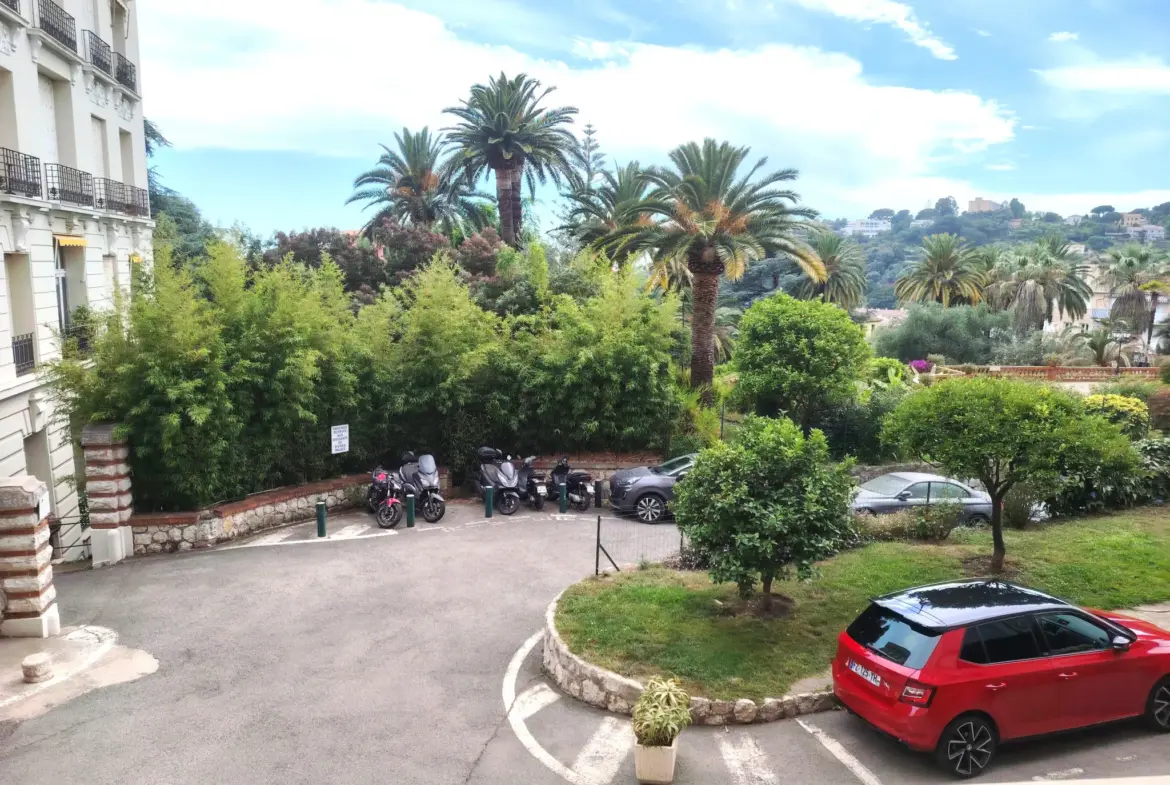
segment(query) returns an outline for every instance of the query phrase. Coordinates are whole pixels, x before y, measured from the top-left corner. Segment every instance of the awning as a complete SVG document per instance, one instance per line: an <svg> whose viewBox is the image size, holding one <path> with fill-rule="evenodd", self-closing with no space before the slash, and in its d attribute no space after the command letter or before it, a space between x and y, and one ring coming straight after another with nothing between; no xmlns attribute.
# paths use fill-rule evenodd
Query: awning
<svg viewBox="0 0 1170 785"><path fill-rule="evenodd" d="M129 256L129 261L132 263L141 263L143 260L142 256L137 253L131 253Z"/></svg>
<svg viewBox="0 0 1170 785"><path fill-rule="evenodd" d="M87 247L87 240L83 237L53 234L54 238L60 246L67 247Z"/></svg>

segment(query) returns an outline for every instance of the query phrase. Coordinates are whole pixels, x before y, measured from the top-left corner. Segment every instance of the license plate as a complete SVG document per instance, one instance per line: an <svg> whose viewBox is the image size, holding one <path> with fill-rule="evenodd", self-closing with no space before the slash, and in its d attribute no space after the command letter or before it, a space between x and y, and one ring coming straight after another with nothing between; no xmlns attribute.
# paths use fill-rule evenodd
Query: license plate
<svg viewBox="0 0 1170 785"><path fill-rule="evenodd" d="M859 664L851 660L846 663L848 668L875 686L880 687L883 681L880 676Z"/></svg>
<svg viewBox="0 0 1170 785"><path fill-rule="evenodd" d="M537 485L536 488L537 493L541 494L545 494L546 492L546 486L542 485Z"/></svg>

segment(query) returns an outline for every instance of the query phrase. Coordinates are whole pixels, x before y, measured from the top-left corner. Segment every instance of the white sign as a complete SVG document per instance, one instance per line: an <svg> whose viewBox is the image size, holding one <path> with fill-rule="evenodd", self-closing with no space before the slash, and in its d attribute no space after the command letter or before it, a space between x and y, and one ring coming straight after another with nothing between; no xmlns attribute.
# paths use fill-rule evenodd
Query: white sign
<svg viewBox="0 0 1170 785"><path fill-rule="evenodd" d="M333 455L349 452L349 425L340 425L332 426L331 431L332 453Z"/></svg>

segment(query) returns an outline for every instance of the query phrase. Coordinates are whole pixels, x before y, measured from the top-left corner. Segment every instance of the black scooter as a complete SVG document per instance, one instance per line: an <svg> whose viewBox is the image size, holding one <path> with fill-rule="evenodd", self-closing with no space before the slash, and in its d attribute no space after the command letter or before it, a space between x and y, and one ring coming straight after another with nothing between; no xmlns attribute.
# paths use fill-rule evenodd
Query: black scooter
<svg viewBox="0 0 1170 785"><path fill-rule="evenodd" d="M509 457L497 449L489 447L481 447L476 451L479 464L476 479L476 490L483 496L485 486L491 486L494 490L495 505L503 515L513 515L520 505L519 476Z"/></svg>
<svg viewBox="0 0 1170 785"><path fill-rule="evenodd" d="M404 495L413 494L424 521L435 523L442 519L445 513L445 501L439 491L439 473L433 456L427 453L417 458L414 453L409 451L402 456L402 465L397 474L403 488Z"/></svg>
<svg viewBox="0 0 1170 785"><path fill-rule="evenodd" d="M375 468L371 474L371 483L367 495L367 504L369 509L376 517L377 524L380 528L391 529L396 527L402 518L404 508L401 500L402 488L397 476L379 466Z"/></svg>
<svg viewBox="0 0 1170 785"><path fill-rule="evenodd" d="M590 508L591 498L590 486L592 479L589 473L581 471L572 472L569 462L568 456L564 456L557 463L551 474L552 483L549 492L549 497L559 502L560 484L565 484L569 505L581 511L586 511Z"/></svg>
<svg viewBox="0 0 1170 785"><path fill-rule="evenodd" d="M524 460L519 472L518 489L522 500L529 501L535 510L539 510L543 508L548 491L546 476L544 472L537 471L532 465L537 456L530 456Z"/></svg>

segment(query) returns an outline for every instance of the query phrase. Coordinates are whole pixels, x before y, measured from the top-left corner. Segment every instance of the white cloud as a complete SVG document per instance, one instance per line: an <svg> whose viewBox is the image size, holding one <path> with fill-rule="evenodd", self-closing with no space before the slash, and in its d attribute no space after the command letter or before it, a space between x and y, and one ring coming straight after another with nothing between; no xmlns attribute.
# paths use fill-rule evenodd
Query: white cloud
<svg viewBox="0 0 1170 785"><path fill-rule="evenodd" d="M985 167L987 170L1003 172L1013 171L1017 168L1014 164L1008 163L996 163L994 164L990 164Z"/></svg>
<svg viewBox="0 0 1170 785"><path fill-rule="evenodd" d="M1053 32L1048 37L1048 41L1053 42L1071 42L1079 40L1079 33L1064 31L1062 32Z"/></svg>
<svg viewBox="0 0 1170 785"><path fill-rule="evenodd" d="M1035 71L1042 80L1049 85L1063 90L1128 94L1170 94L1170 67L1159 58L1148 56L1138 56L1127 60L1107 61L1095 59L1081 63Z"/></svg>
<svg viewBox="0 0 1170 785"><path fill-rule="evenodd" d="M915 45L925 48L937 58L945 60L956 60L957 55L952 47L934 35L928 26L919 20L910 5L892 0L786 0L811 10L826 12L852 21L888 24L904 32Z"/></svg>
<svg viewBox="0 0 1170 785"><path fill-rule="evenodd" d="M199 3L152 4L142 7L143 79L148 97L146 111L180 148L208 147L253 150L289 150L374 157L376 145L402 126L439 128L452 122L441 111L466 95L471 83L499 73L524 71L558 88L550 102L578 106L581 121L596 124L606 151L615 160L664 161L666 151L681 142L711 136L751 145L755 155L769 155L773 166L796 166L803 172L798 186L806 202L821 209L860 209L878 202L913 204L966 185L935 177L936 168L1013 139L1016 120L998 104L969 92L910 88L870 83L855 58L811 48L776 44L749 50L716 50L565 39L563 49L596 58L583 64L533 57L509 47L478 44L461 38L435 16L390 3L361 0L287 0L278 15L254 2L203 0ZM830 97L834 106L849 106L848 115L820 109ZM782 75L773 92L761 97L761 84ZM394 46L385 46L392 30Z"/></svg>
<svg viewBox="0 0 1170 785"><path fill-rule="evenodd" d="M992 37L992 33L984 29L975 29L974 31L978 36L983 37Z"/></svg>

